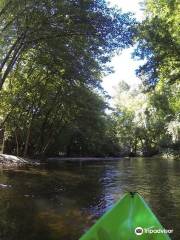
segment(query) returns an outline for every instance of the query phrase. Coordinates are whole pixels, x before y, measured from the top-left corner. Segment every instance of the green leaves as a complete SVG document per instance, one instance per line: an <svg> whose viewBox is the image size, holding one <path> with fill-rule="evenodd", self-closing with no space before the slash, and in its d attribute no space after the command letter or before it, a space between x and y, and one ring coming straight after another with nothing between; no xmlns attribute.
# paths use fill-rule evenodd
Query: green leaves
<svg viewBox="0 0 180 240"><path fill-rule="evenodd" d="M7 143L7 152L32 155L49 153L58 154L61 150L64 154L68 152L80 154L100 154L104 144L111 140L107 133L109 129L109 125L105 112L106 106L101 85L101 77L108 69L106 64L115 52L131 45L135 30L135 21L130 14L125 14L114 8L109 8L104 0L71 1L57 0L13 0L0 1L0 35L0 57L1 61L0 68L0 90L3 86L2 94L1 111L2 119L6 118L6 113L8 108L8 117L5 122L6 131L10 133ZM115 146L113 140L111 146ZM12 144L12 149L8 148Z"/></svg>
<svg viewBox="0 0 180 240"><path fill-rule="evenodd" d="M139 25L139 31L137 36L137 40L139 43L138 47L135 52L134 55L143 59L146 58L147 62L145 65L140 67L137 73L142 79L144 83L147 87L155 86L160 81L167 81L169 85L179 81L180 75L180 63L179 59L180 51L180 20L179 13L180 5L179 1L175 0L170 1L162 0L158 1L148 0L145 1L145 5L147 16L145 20Z"/></svg>
<svg viewBox="0 0 180 240"><path fill-rule="evenodd" d="M133 54L135 58L143 59L147 62L137 70L137 74L141 79L147 93L149 104L149 108L151 107L155 109L155 117L150 116L150 127L149 136L154 136L155 141L159 148L163 147L172 146L173 134L169 135L168 127L173 126L173 130L177 136L178 128L178 123L179 119L178 115L179 111L179 97L180 75L180 14L179 16L180 5L179 1L175 0L168 1L164 0L160 0L156 1L152 0L146 0L144 3L146 18L142 23L139 23L138 32L136 38L138 46ZM178 145L179 136L176 139ZM176 131L174 128L176 126Z"/></svg>
<svg viewBox="0 0 180 240"><path fill-rule="evenodd" d="M108 8L104 0L90 1L86 1L82 4L78 1L57 1L48 0L40 1L30 0L12 1L10 5L8 0L2 2L2 13L0 16L2 33L1 35L3 51L0 57L6 64L9 68L6 74L4 74L4 66L0 66L0 73L2 73L1 86L7 77L16 65L16 62L22 62L22 53L35 51L35 57L37 62L41 58L41 64L53 72L57 72L56 63L61 68L66 69L65 73L65 77L72 81L76 78L76 80L85 82L94 86L98 84L96 79L93 78L95 73L97 76L97 71L104 69L104 64L109 61L111 55L116 51L130 45L135 31L135 20L128 14L123 14L116 9ZM46 56L51 59L51 64L46 61ZM71 76L66 76L67 72L71 72ZM17 42L14 50L13 46ZM11 63L10 59L14 61Z"/></svg>

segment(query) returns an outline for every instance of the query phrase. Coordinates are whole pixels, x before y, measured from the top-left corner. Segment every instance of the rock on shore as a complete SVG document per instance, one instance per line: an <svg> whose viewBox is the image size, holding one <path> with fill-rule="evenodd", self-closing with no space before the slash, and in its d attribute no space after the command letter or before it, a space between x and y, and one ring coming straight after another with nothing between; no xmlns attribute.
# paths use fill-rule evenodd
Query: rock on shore
<svg viewBox="0 0 180 240"><path fill-rule="evenodd" d="M9 167L7 166L11 167L11 166L13 167L27 164L31 163L29 161L19 157L13 155L1 154L0 155L0 166L5 167Z"/></svg>

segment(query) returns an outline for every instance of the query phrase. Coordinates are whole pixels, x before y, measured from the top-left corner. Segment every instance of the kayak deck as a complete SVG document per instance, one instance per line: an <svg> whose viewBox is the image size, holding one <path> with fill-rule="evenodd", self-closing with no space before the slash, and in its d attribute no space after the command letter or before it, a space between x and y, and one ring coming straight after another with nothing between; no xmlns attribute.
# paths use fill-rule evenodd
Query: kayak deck
<svg viewBox="0 0 180 240"><path fill-rule="evenodd" d="M115 204L113 208L103 215L79 240L137 240L135 239L142 240L170 240L170 238L167 234L163 232L164 229L156 217L140 195L137 193L134 194L128 193L124 195L124 197ZM161 233L148 233L146 229L157 230L162 231ZM143 229L137 230L137 233L135 233L135 229L139 227ZM139 235L136 234L140 231Z"/></svg>

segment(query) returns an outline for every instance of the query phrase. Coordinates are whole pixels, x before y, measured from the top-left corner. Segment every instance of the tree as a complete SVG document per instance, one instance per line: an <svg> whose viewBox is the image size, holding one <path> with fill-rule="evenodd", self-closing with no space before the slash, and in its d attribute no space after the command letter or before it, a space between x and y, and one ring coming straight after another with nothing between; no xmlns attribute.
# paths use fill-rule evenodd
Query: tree
<svg viewBox="0 0 180 240"><path fill-rule="evenodd" d="M144 7L146 15L146 19L141 23L139 25L136 39L137 41L137 47L134 53L134 57L138 59L143 59L147 62L137 70L137 74L142 80L145 92L148 92L150 103L153 108L156 109L156 115L158 116L160 125L163 130L162 138L159 144L160 146L173 147L173 142L176 138L176 147L179 143L179 114L180 108L179 99L180 77L180 63L179 59L180 53L180 45L179 28L180 20L179 15L180 3L176 0L169 1L163 0L153 1L155 0L146 0L144 3Z"/></svg>
<svg viewBox="0 0 180 240"><path fill-rule="evenodd" d="M135 31L135 21L130 14L125 14L114 8L109 8L104 0L70 1L45 0L41 1L31 0L0 1L1 39L0 58L1 56L0 79L1 97L1 126L5 131L5 151L20 155L49 154L56 154L76 151L80 154L96 154L103 150L100 140L106 135L106 126L108 122L105 112L106 105L104 99L101 83L102 75L109 70L106 65L114 53L131 44ZM53 148L55 152L49 151Z"/></svg>
<svg viewBox="0 0 180 240"><path fill-rule="evenodd" d="M23 62L24 54L34 52L41 55L48 68L53 71L59 71L51 63L47 65L46 58L47 54L52 57L53 62L57 63L61 66L61 70L65 69L65 77L67 72L71 71L74 75L73 79L67 79L74 82L74 77L86 79L89 84L97 84L96 79L92 78L92 73L105 68L104 64L108 61L115 50L123 48L132 43L132 38L135 30L134 27L135 21L131 18L129 14L123 14L118 10L114 8L108 8L104 0L91 1L93 0L82 1L46 0L41 1L33 0L16 0L12 1L8 0L4 0L0 2L0 15L1 41L0 56L1 60L0 71L0 90L6 79L19 62ZM89 64L93 64L94 68L89 70Z"/></svg>
<svg viewBox="0 0 180 240"><path fill-rule="evenodd" d="M156 153L160 152L162 147L166 147L171 145L171 139L169 133L166 128L167 128L167 121L170 121L170 107L168 104L167 95L161 96L155 92L147 93L143 93L139 90L135 89L136 90L126 88L123 92L121 88L120 90L117 90L116 103L116 114L115 114L117 134L122 151L125 151L126 154L133 155L141 154L146 156L150 156Z"/></svg>
<svg viewBox="0 0 180 240"><path fill-rule="evenodd" d="M178 0L166 1L168 0L160 0L156 1L152 0L146 0L144 3L146 18L143 22L139 24L139 29L137 35L137 41L138 45L134 54L135 58L145 59L146 63L137 70L137 74L143 81L147 88L155 87L158 82L163 82L169 85L179 81L180 75L180 63L179 59L180 51L180 42L179 27L180 21L179 14L180 4Z"/></svg>

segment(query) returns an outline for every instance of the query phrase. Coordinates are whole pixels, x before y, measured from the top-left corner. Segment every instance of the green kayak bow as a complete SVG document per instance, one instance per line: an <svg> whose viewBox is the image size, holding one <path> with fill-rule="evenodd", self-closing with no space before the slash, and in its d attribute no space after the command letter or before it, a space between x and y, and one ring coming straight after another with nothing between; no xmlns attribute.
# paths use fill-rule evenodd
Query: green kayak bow
<svg viewBox="0 0 180 240"><path fill-rule="evenodd" d="M156 217L141 196L137 193L128 193L120 200L106 213L90 228L90 230L85 233L79 240L137 240L135 239L142 240L171 240L167 233L167 230L164 229Z"/></svg>

